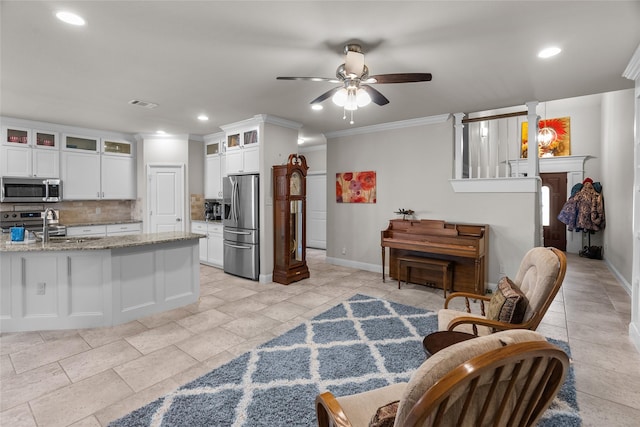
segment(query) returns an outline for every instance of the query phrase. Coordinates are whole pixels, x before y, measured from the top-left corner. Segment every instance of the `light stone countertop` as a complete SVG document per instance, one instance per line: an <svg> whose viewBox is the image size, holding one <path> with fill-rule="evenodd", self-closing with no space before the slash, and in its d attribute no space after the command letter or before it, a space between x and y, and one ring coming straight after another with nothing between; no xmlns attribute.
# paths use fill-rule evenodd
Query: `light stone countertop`
<svg viewBox="0 0 640 427"><path fill-rule="evenodd" d="M0 252L26 252L49 251L92 250L104 250L149 245L179 241L193 240L202 239L203 235L186 232L164 232L162 233L154 233L104 237L85 237L79 236L51 237L49 242L45 243L41 242L26 243L22 242L17 243L11 242L9 233L2 233L0 240Z"/></svg>

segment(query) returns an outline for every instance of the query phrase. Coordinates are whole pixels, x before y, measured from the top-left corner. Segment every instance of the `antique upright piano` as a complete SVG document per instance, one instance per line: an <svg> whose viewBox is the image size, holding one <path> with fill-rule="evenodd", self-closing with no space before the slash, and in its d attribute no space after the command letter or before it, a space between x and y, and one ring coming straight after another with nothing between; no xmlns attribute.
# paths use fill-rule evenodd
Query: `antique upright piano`
<svg viewBox="0 0 640 427"><path fill-rule="evenodd" d="M391 219L388 228L381 232L382 266L383 281L385 281L385 258L386 248L389 247L389 273L392 278L398 279L397 264L397 258L408 255L453 261L453 271L453 291L471 292L483 295L486 291L486 260L488 253L489 226L482 224L461 224L449 223L439 220L413 220ZM422 283L421 280L429 282L428 272L418 272L411 274L411 282ZM407 280L402 271L399 280Z"/></svg>

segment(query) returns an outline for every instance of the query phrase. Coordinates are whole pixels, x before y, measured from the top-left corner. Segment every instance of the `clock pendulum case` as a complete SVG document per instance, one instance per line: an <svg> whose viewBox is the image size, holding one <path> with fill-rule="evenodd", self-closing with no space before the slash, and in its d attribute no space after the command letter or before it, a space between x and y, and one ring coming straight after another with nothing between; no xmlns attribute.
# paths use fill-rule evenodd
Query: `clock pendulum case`
<svg viewBox="0 0 640 427"><path fill-rule="evenodd" d="M288 284L310 277L306 259L306 176L308 168L305 157L301 155L291 154L286 165L273 166L274 243L274 260L273 281L282 284Z"/></svg>

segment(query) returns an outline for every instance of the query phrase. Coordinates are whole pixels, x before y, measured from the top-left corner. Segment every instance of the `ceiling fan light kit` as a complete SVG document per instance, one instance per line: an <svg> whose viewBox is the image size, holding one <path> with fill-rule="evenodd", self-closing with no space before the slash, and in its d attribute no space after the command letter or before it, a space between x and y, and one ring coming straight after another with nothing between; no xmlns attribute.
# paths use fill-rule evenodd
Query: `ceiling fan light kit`
<svg viewBox="0 0 640 427"><path fill-rule="evenodd" d="M373 102L380 106L388 104L389 100L381 93L370 85L375 84L404 83L430 81L433 76L429 73L407 73L385 74L370 76L368 68L364 61L364 55L359 44L346 44L345 49L345 62L337 67L335 79L319 77L276 77L280 80L303 80L329 82L342 84L322 94L311 102L312 109L317 110L322 109L320 103L331 97L333 103L343 108L343 120L348 116L345 112L349 111L351 117L350 124L354 124L353 115L354 111Z"/></svg>

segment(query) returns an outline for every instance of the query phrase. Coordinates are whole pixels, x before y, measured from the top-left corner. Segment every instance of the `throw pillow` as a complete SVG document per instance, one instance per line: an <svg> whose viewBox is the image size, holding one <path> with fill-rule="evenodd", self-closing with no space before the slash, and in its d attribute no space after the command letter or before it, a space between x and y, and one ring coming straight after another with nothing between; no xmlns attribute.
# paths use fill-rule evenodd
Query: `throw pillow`
<svg viewBox="0 0 640 427"><path fill-rule="evenodd" d="M399 401L395 401L381 407L377 410L375 415L372 418L369 424L369 427L394 427L395 419L399 404Z"/></svg>
<svg viewBox="0 0 640 427"><path fill-rule="evenodd" d="M506 323L522 323L528 303L526 297L518 287L508 277L504 277L499 281L497 290L487 306L486 318Z"/></svg>

